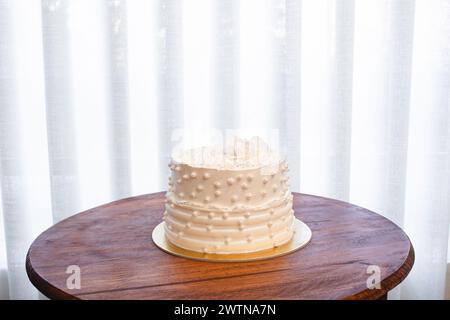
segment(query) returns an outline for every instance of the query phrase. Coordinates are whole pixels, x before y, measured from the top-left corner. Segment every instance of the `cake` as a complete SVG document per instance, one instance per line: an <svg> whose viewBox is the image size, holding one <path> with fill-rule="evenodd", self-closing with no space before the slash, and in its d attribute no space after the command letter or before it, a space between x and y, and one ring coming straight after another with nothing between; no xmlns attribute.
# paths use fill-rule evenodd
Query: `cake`
<svg viewBox="0 0 450 320"><path fill-rule="evenodd" d="M173 155L169 164L170 171L164 216L164 228L166 237L171 244L190 251L212 254L235 254L256 252L280 246L290 241L293 235L294 213L292 205L293 197L289 189L287 172L288 168L286 161L282 159L259 138L254 138L250 140L234 139L233 143L224 147L218 146L195 148L180 151Z"/></svg>

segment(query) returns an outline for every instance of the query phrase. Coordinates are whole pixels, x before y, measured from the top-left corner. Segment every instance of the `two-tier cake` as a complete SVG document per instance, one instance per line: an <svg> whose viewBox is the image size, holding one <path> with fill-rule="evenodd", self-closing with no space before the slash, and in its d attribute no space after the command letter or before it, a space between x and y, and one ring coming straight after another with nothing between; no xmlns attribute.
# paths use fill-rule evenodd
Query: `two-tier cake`
<svg viewBox="0 0 450 320"><path fill-rule="evenodd" d="M181 248L197 252L216 254L234 254L255 252L280 246L290 241L293 235L294 212L292 208L293 197L289 189L287 172L288 164L259 139L243 140L238 139L224 148L207 147L182 151L172 156L169 166L171 171L164 215L166 237L173 244Z"/></svg>

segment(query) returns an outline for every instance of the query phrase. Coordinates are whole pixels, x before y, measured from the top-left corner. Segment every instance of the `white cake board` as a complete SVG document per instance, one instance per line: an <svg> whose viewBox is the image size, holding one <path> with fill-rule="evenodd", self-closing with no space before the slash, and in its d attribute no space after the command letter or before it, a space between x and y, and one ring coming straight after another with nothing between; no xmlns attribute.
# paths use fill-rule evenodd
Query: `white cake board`
<svg viewBox="0 0 450 320"><path fill-rule="evenodd" d="M168 241L165 235L164 226L164 222L157 225L153 231L152 236L153 241L157 247L166 252L175 256L187 258L200 261L221 262L244 262L269 259L289 254L306 246L310 241L312 237L312 231L306 224L295 218L294 225L294 234L292 239L287 243L275 248L251 253L237 254L216 254L195 252L178 247Z"/></svg>

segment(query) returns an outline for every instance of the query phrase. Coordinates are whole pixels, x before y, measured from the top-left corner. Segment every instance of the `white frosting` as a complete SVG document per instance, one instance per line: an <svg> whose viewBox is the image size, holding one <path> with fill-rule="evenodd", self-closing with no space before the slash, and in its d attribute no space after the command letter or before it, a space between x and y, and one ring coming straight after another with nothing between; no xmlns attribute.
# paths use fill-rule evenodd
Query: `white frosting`
<svg viewBox="0 0 450 320"><path fill-rule="evenodd" d="M171 172L168 191L166 195L166 210L164 214L166 237L174 244L182 248L199 252L224 254L253 252L272 248L288 242L293 234L293 221L292 196L289 190L287 173L288 167L285 161L280 160L270 149L263 146L263 152L257 148L252 151L255 140L236 144L231 148L227 147L221 155L217 147L199 149L184 151L173 157L169 165ZM199 162L196 155L205 153L210 155Z"/></svg>

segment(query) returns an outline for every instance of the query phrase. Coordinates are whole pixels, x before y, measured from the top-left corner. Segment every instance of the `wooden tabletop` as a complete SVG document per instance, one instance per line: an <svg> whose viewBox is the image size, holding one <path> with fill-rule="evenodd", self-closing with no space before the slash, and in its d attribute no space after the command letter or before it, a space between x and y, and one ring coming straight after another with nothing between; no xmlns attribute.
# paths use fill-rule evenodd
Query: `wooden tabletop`
<svg viewBox="0 0 450 320"><path fill-rule="evenodd" d="M369 210L340 201L302 194L294 194L294 207L296 216L309 225L313 233L312 241L304 248L289 255L263 261L224 263L195 261L170 255L157 248L151 240L152 229L163 219L164 193L156 193L122 200L89 210L71 217L53 226L38 237L29 249L26 264L27 273L32 283L46 296L53 299L380 299L407 276L414 263L414 250L406 234L392 222ZM81 289L68 289L67 280L73 273L66 273L69 266L79 266ZM368 289L367 280L378 267L380 272L381 289Z"/></svg>

